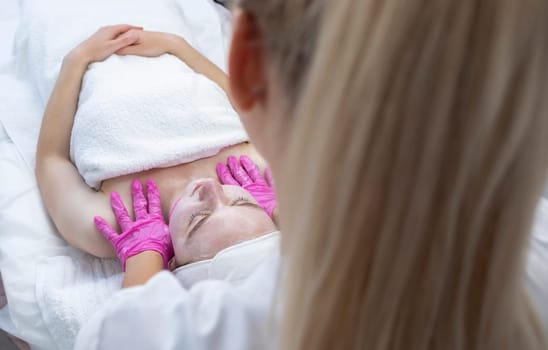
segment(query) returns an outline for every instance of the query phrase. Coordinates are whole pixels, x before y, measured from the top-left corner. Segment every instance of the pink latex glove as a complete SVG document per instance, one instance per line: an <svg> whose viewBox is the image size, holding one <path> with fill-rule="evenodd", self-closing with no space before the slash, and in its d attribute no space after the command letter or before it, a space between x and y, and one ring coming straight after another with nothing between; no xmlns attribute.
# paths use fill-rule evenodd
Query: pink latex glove
<svg viewBox="0 0 548 350"><path fill-rule="evenodd" d="M132 184L132 191L134 210L136 220L132 221L120 196L117 192L111 192L111 206L122 232L119 234L102 217L96 216L94 219L95 226L114 247L125 271L126 262L128 258L144 251L156 251L162 255L165 269L169 261L174 255L170 232L168 226L165 222L162 213L160 194L156 184L153 180L147 180L147 197L146 199L140 181L134 180Z"/></svg>
<svg viewBox="0 0 548 350"><path fill-rule="evenodd" d="M265 176L262 175L258 167L248 156L242 155L239 162L235 156L229 156L227 160L228 167L223 163L217 163L217 173L220 179L223 184L240 186L248 191L271 218L277 206L274 184L270 169L265 169Z"/></svg>

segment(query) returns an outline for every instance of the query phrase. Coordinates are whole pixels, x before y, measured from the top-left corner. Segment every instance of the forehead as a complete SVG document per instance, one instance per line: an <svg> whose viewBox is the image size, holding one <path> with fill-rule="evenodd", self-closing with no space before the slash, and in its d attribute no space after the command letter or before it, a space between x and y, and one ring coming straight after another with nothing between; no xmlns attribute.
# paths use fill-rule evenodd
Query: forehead
<svg viewBox="0 0 548 350"><path fill-rule="evenodd" d="M229 195L231 194L238 195L245 194L249 194L249 192L240 186L232 185L221 185L225 194Z"/></svg>

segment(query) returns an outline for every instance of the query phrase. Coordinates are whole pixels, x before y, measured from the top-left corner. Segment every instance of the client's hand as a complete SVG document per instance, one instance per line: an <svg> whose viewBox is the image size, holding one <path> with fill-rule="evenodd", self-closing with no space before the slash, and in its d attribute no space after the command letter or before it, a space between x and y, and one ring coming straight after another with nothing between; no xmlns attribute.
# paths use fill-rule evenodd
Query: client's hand
<svg viewBox="0 0 548 350"><path fill-rule="evenodd" d="M239 162L234 156L228 157L227 161L228 167L223 163L217 163L217 173L220 179L223 184L241 186L249 192L272 219L274 211L277 207L274 184L270 169L265 169L265 176L262 175L258 167L248 156L242 155Z"/></svg>
<svg viewBox="0 0 548 350"><path fill-rule="evenodd" d="M144 31L139 31L135 33L137 36L137 40L129 46L126 46L116 51L116 54L121 55L135 55L147 57L156 57L166 53L170 53L175 45L181 45L187 42L185 40L173 34L160 32Z"/></svg>
<svg viewBox="0 0 548 350"><path fill-rule="evenodd" d="M116 219L122 230L120 235L101 217L95 217L94 221L97 228L103 235L114 247L125 271L126 261L129 258L139 253L146 251L155 251L161 254L163 258L165 268L167 268L167 264L174 254L169 228L165 222L162 213L160 194L156 184L153 180L147 180L147 197L146 199L140 181L134 180L132 186L132 192L134 209L136 221L132 221L122 200L117 192L111 192L111 206L114 212Z"/></svg>
<svg viewBox="0 0 548 350"><path fill-rule="evenodd" d="M89 64L90 63L104 60L122 48L133 44L139 40L139 33L142 32L142 27L123 24L103 27L71 51L67 56L70 57L76 57L80 60L82 60Z"/></svg>

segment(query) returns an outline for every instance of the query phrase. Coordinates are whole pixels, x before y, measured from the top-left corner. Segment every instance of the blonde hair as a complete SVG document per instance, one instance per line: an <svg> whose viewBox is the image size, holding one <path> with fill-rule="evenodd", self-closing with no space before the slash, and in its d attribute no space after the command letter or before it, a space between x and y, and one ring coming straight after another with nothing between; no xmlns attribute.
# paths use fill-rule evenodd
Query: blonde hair
<svg viewBox="0 0 548 350"><path fill-rule="evenodd" d="M290 0L243 0L240 5L255 16L286 89L297 86L290 128L284 171L277 174L282 230L289 261L285 287L281 349L447 349L546 349L548 344L525 291L524 261L534 210L546 179L548 164L548 89L548 1L536 0L435 0L340 0L334 1ZM301 40L310 39L312 44L303 50Z"/></svg>

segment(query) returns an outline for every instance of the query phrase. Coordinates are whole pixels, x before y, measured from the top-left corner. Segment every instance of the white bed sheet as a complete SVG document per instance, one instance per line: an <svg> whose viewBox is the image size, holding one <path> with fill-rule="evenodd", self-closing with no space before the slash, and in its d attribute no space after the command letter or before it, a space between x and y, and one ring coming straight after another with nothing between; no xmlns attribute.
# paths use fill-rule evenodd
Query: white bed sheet
<svg viewBox="0 0 548 350"><path fill-rule="evenodd" d="M42 317L40 308L35 297L35 268L38 264L39 259L57 255L82 256L83 253L71 247L56 234L43 206L32 172L19 153L14 143L8 138L4 137L0 145L0 168L2 172L1 182L3 187L0 197L0 224L2 228L0 232L0 264L8 302L7 306L10 319L5 321L2 327L12 334L26 341L35 349L57 349Z"/></svg>
<svg viewBox="0 0 548 350"><path fill-rule="evenodd" d="M32 127L41 117L40 106L36 103L33 89L28 85L15 79L14 72L13 39L19 20L19 0L2 0L0 7L0 69L0 114L9 117L14 127L21 128L28 128L29 132L27 138L16 144L10 139L2 124L0 127L0 266L4 266L2 273L8 304L0 310L0 328L9 333L28 342L35 349L55 349L42 320L34 296L32 269L20 269L22 263L38 252L28 247L42 244L60 248L57 253L66 253L76 251L55 235L44 235L45 230L52 232L52 228L41 202L32 171L34 159L33 149L35 148L38 130ZM75 252L77 256L83 253Z"/></svg>
<svg viewBox="0 0 548 350"><path fill-rule="evenodd" d="M18 108L14 109L10 102L17 93L13 91L7 75L13 71L14 64L12 51L14 35L19 19L19 0L3 0L0 6L0 49L0 113L17 113ZM18 156L18 149L11 141L3 128L0 124L0 182L3 186L0 189L0 222L12 219L6 209L9 205L12 198L9 198L6 189L12 183L5 167L10 161L12 156ZM0 310L0 329L1 329L13 335L21 337L21 333L15 325L11 316L10 307L9 303ZM28 172L30 168L20 157L13 164L21 170ZM0 250L4 245L4 240L8 232L6 228L0 227ZM10 289L11 285L6 285L6 289ZM4 258L0 253L0 260Z"/></svg>

